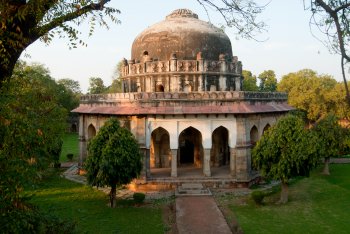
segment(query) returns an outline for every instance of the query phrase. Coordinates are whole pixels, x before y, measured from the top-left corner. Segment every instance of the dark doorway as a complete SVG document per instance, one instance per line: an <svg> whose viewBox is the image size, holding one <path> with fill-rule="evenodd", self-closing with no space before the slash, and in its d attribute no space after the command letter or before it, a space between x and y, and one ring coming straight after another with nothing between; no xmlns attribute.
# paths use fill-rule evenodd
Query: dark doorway
<svg viewBox="0 0 350 234"><path fill-rule="evenodd" d="M185 140L183 145L181 146L180 147L180 163L183 164L193 164L194 162L194 144L188 140Z"/></svg>
<svg viewBox="0 0 350 234"><path fill-rule="evenodd" d="M201 167L202 165L203 156L202 137L200 132L196 129L192 127L190 127L183 130L179 136L179 149L178 154L179 152L178 163L181 165L185 164L186 165L191 164L196 167Z"/></svg>

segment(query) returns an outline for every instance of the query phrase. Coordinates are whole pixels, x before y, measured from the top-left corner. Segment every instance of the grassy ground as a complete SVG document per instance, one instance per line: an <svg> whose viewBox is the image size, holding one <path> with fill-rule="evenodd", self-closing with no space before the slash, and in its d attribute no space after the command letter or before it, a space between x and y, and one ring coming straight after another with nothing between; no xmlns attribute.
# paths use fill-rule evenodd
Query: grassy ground
<svg viewBox="0 0 350 234"><path fill-rule="evenodd" d="M71 153L75 156L73 156L73 161L78 161L79 155L79 149L78 134L76 133L66 133L63 138L63 142L61 155L60 158L60 162L64 162L69 161L67 158L67 154Z"/></svg>
<svg viewBox="0 0 350 234"><path fill-rule="evenodd" d="M289 202L285 205L277 205L275 204L279 197L278 193L269 197L265 198L265 204L261 206L257 206L248 197L236 197L230 196L222 197L218 199L222 206L227 206L235 216L244 233L343 233L350 233L350 164L334 164L330 166L331 176L324 176L317 172L313 173L310 178L306 178L298 180L290 186Z"/></svg>
<svg viewBox="0 0 350 234"><path fill-rule="evenodd" d="M54 175L40 184L38 188L29 192L34 195L30 202L40 207L42 210L53 213L62 218L76 222L79 233L160 233L164 233L165 228L162 221L162 204L151 203L137 207L130 202L119 201L117 207L113 209L108 207L108 198L106 194L86 186L71 182L56 175Z"/></svg>

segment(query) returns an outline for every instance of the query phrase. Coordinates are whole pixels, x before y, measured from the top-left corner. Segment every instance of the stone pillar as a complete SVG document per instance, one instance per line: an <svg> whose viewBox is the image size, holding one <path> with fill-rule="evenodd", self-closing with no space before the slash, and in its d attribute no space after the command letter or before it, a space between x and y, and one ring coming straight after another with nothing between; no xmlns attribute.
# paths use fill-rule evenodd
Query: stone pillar
<svg viewBox="0 0 350 234"><path fill-rule="evenodd" d="M219 86L219 90L222 91L226 91L227 89L227 84L226 86L227 78L227 77L222 74L227 72L227 68L226 59L224 54L220 54L219 58L220 64L220 69Z"/></svg>
<svg viewBox="0 0 350 234"><path fill-rule="evenodd" d="M144 166L145 174L146 178L147 178L151 177L150 166L150 149L147 149L146 147L144 155Z"/></svg>
<svg viewBox="0 0 350 234"><path fill-rule="evenodd" d="M235 178L236 176L236 149L234 148L230 148L230 175Z"/></svg>
<svg viewBox="0 0 350 234"><path fill-rule="evenodd" d="M238 118L237 118L236 122L237 126L237 132L240 134L237 134L236 155L236 168L236 179L239 181L246 181L250 180L251 164L251 147L249 131L247 129L246 123L247 119L243 116Z"/></svg>
<svg viewBox="0 0 350 234"><path fill-rule="evenodd" d="M172 158L171 159L171 177L177 177L177 149L171 149Z"/></svg>
<svg viewBox="0 0 350 234"><path fill-rule="evenodd" d="M203 172L204 176L209 177L211 176L210 163L210 153L211 149L204 149L203 166Z"/></svg>
<svg viewBox="0 0 350 234"><path fill-rule="evenodd" d="M199 92L204 91L203 76L204 75L199 75L198 78L198 90Z"/></svg>
<svg viewBox="0 0 350 234"><path fill-rule="evenodd" d="M80 158L79 162L79 166L82 166L87 156L87 144L86 140L84 136L79 136L79 154ZM82 127L84 127L83 125Z"/></svg>
<svg viewBox="0 0 350 234"><path fill-rule="evenodd" d="M177 69L177 57L175 53L171 54L170 65L170 69L168 70L172 71L176 71Z"/></svg>
<svg viewBox="0 0 350 234"><path fill-rule="evenodd" d="M241 91L241 84L240 77L235 77L235 91Z"/></svg>

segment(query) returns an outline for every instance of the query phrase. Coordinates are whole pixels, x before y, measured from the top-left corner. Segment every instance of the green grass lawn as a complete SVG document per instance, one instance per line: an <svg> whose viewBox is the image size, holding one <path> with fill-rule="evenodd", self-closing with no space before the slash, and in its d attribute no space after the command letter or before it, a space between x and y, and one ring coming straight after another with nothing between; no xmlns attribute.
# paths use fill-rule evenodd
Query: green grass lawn
<svg viewBox="0 0 350 234"><path fill-rule="evenodd" d="M69 161L67 158L67 154L71 153L75 156L73 156L73 161L78 161L79 157L79 147L78 134L76 133L66 133L63 137L63 142L62 149L60 157L60 162L64 162Z"/></svg>
<svg viewBox="0 0 350 234"><path fill-rule="evenodd" d="M251 200L246 197L235 197L231 196L218 198L220 202L228 206L230 210L234 213L237 220L244 233L343 233L350 233L350 164L334 164L330 166L331 176L323 176L318 171L313 173L310 177L298 180L290 186L289 202L285 205L276 205L275 203L279 197L279 193L266 198L265 204L261 206L255 205Z"/></svg>
<svg viewBox="0 0 350 234"><path fill-rule="evenodd" d="M77 223L77 228L79 233L138 233L164 233L164 226L162 220L161 204L151 203L137 207L132 204L124 202L119 202L116 208L113 209L108 207L108 196L104 193L87 186L81 185L67 180L56 175L44 180L35 190L28 192L35 195L30 201L43 210L54 214L64 219L72 220Z"/></svg>

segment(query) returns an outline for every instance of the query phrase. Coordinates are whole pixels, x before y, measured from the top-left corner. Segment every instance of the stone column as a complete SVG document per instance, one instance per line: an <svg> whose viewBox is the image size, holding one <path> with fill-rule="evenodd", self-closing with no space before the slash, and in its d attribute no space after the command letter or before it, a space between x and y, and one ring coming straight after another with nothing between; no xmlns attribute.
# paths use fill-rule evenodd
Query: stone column
<svg viewBox="0 0 350 234"><path fill-rule="evenodd" d="M235 77L235 91L241 91L241 84L240 77Z"/></svg>
<svg viewBox="0 0 350 234"><path fill-rule="evenodd" d="M236 155L236 179L239 181L246 181L250 179L251 165L251 147L249 131L247 130L246 121L247 121L244 116L237 118L236 125L237 123L237 132L240 134L237 134Z"/></svg>
<svg viewBox="0 0 350 234"><path fill-rule="evenodd" d="M177 177L177 149L171 149L172 158L171 159L171 177Z"/></svg>
<svg viewBox="0 0 350 234"><path fill-rule="evenodd" d="M144 161L144 167L146 178L147 178L151 177L150 166L150 149L147 149L146 147L144 155L145 156Z"/></svg>
<svg viewBox="0 0 350 234"><path fill-rule="evenodd" d="M87 154L87 145L86 140L84 136L79 136L79 154L80 158L79 162L79 166L82 166L84 161L85 161Z"/></svg>
<svg viewBox="0 0 350 234"><path fill-rule="evenodd" d="M211 176L210 163L210 153L211 149L204 149L203 166L203 172L204 176L209 177Z"/></svg>
<svg viewBox="0 0 350 234"><path fill-rule="evenodd" d="M230 175L235 178L236 176L236 148L230 148Z"/></svg>

